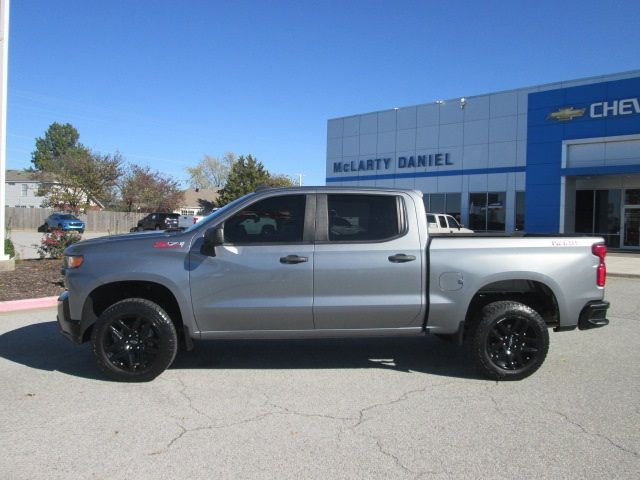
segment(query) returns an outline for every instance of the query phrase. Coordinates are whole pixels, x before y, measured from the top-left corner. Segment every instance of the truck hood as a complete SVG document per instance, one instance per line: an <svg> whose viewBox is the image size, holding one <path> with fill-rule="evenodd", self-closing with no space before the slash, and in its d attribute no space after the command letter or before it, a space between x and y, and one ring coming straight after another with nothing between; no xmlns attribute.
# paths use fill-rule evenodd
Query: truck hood
<svg viewBox="0 0 640 480"><path fill-rule="evenodd" d="M106 236L90 239L80 241L66 248L64 252L65 255L73 255L80 254L88 250L92 250L96 248L112 248L117 246L118 249L123 248L125 243L140 242L146 242L164 239L172 239L179 236L182 237L182 232L176 232L166 233L162 231L152 231L150 232L130 233L118 235Z"/></svg>

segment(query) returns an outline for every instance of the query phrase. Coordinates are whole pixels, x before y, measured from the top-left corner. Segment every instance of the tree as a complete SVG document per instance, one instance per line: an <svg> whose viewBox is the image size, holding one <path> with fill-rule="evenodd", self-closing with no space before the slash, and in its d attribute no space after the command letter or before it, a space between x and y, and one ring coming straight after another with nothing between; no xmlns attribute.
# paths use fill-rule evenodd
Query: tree
<svg viewBox="0 0 640 480"><path fill-rule="evenodd" d="M46 197L42 205L62 210L69 210L77 213L81 209L89 207L92 202L104 205L113 201L115 194L115 186L122 173L122 159L119 153L112 155L100 155L83 148L68 151L51 163L46 170L37 171L33 175L41 181L38 194Z"/></svg>
<svg viewBox="0 0 640 480"><path fill-rule="evenodd" d="M268 179L267 185L271 187L291 187L296 186L296 184L292 179L292 178L284 174L270 174L269 181Z"/></svg>
<svg viewBox="0 0 640 480"><path fill-rule="evenodd" d="M55 162L69 152L80 150L86 150L86 148L79 143L79 133L70 123L62 124L55 122L49 126L43 138L36 138L36 149L32 154L32 160L33 168L37 171L49 170Z"/></svg>
<svg viewBox="0 0 640 480"><path fill-rule="evenodd" d="M203 189L220 188L224 186L232 166L238 157L232 152L228 152L220 159L206 154L199 163L194 167L189 167L186 169L189 176L189 186L195 189Z"/></svg>
<svg viewBox="0 0 640 480"><path fill-rule="evenodd" d="M122 174L122 159L119 153L112 155L102 155L91 151L79 142L79 132L70 124L52 123L42 137L36 139L36 148L32 154L32 171L41 184L38 194L45 197L44 206L69 210L76 212L89 206L92 202L107 203L114 198L116 182Z"/></svg>
<svg viewBox="0 0 640 480"><path fill-rule="evenodd" d="M224 188L220 191L220 195L218 199L218 205L222 206L248 193L255 191L257 187L267 185L269 181L270 176L264 165L249 154L246 156L240 156L232 166Z"/></svg>
<svg viewBox="0 0 640 480"><path fill-rule="evenodd" d="M259 187L263 186L274 187L290 187L295 185L291 178L283 174L271 174L265 169L264 165L249 154L246 156L241 156L234 162L232 166L224 188L219 191L220 195L217 201L217 206L223 206L232 201L242 196L255 191Z"/></svg>
<svg viewBox="0 0 640 480"><path fill-rule="evenodd" d="M122 209L129 212L133 211L148 212L170 212L178 208L183 199L183 194L179 188L178 181L170 179L157 171L151 171L150 167L142 167L135 165L131 165L120 183Z"/></svg>

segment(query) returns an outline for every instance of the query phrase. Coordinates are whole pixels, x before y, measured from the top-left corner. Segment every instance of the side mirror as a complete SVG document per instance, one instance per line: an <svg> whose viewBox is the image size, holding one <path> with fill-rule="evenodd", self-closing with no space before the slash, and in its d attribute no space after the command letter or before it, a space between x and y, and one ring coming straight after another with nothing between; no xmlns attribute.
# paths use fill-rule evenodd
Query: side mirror
<svg viewBox="0 0 640 480"><path fill-rule="evenodd" d="M215 246L223 245L224 241L224 229L221 225L217 227L211 228L205 231L203 244L201 248L201 254L209 256L215 256Z"/></svg>

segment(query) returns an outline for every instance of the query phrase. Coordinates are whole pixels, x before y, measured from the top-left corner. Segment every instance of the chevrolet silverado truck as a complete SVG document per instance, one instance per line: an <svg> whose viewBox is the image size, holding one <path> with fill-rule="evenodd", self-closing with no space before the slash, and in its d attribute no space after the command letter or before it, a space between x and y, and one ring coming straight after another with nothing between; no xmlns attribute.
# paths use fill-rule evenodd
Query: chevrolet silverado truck
<svg viewBox="0 0 640 480"><path fill-rule="evenodd" d="M58 322L62 333L78 344L90 340L99 367L111 378L123 381L149 381L171 366L180 345L190 351L195 340L319 338L365 336L414 336L430 334L468 346L471 358L481 373L492 379L516 380L529 376L541 366L549 350L549 330L562 331L605 326L608 303L604 298L606 248L602 238L549 236L500 237L472 236L430 237L421 192L389 189L323 187L258 190L226 205L183 232L154 232L97 238L76 243L65 250L63 268L66 289L58 301Z"/></svg>

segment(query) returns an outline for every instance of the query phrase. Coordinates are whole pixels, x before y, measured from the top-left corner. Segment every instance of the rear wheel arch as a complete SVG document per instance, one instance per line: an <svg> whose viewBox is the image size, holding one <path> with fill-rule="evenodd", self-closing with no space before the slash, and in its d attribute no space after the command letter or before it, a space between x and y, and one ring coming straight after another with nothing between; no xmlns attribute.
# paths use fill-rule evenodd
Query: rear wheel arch
<svg viewBox="0 0 640 480"><path fill-rule="evenodd" d="M82 320L88 326L83 333L83 341L90 340L95 323L100 315L108 308L118 302L130 298L139 298L148 300L157 304L167 313L173 323L179 338L184 342L184 346L189 350L193 348L193 343L188 330L184 325L182 313L176 297L170 289L165 286L155 282L145 281L121 281L102 285L94 289L88 296L83 307Z"/></svg>
<svg viewBox="0 0 640 480"><path fill-rule="evenodd" d="M469 304L465 318L465 331L479 321L484 307L491 303L499 301L511 301L521 303L528 306L537 312L544 320L547 326L559 326L560 316L557 298L552 289L544 283L537 280L525 279L512 279L489 283L478 290Z"/></svg>

